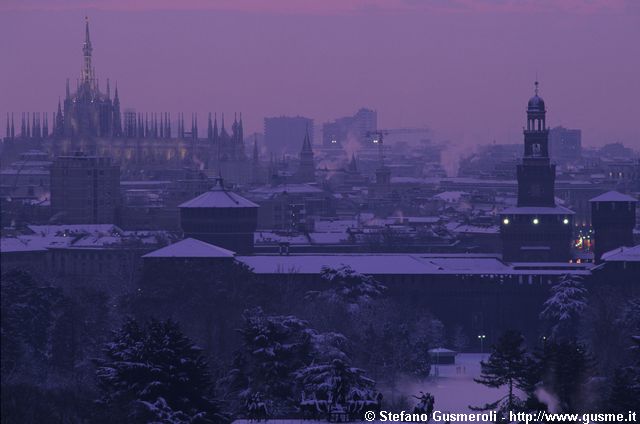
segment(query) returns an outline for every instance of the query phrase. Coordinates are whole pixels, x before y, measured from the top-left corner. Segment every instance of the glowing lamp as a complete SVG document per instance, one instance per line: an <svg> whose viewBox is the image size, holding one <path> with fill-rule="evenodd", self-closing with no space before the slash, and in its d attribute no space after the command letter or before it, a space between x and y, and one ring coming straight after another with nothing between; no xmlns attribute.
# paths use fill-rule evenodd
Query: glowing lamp
<svg viewBox="0 0 640 424"><path fill-rule="evenodd" d="M534 225L538 225L540 221L539 220L538 218L534 218L532 222L533 222Z"/></svg>
<svg viewBox="0 0 640 424"><path fill-rule="evenodd" d="M507 225L511 222L510 221L508 218L504 218L503 220L503 224L506 225Z"/></svg>
<svg viewBox="0 0 640 424"><path fill-rule="evenodd" d="M567 225L569 224L569 220L568 218L564 218L563 220L563 224Z"/></svg>

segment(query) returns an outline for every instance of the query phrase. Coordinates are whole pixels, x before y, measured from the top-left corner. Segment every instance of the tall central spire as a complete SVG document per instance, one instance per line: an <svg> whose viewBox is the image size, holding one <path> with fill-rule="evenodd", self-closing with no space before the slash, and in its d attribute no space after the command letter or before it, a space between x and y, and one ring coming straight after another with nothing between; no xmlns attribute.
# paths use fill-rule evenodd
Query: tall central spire
<svg viewBox="0 0 640 424"><path fill-rule="evenodd" d="M86 82L92 80L93 75L92 60L92 47L90 39L89 24L88 17L85 17L85 39L83 45L83 61L82 80Z"/></svg>

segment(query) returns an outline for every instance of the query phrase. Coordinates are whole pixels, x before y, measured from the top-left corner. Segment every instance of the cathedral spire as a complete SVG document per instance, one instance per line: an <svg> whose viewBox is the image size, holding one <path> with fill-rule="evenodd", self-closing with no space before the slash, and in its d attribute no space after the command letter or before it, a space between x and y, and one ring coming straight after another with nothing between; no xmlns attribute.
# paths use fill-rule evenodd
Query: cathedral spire
<svg viewBox="0 0 640 424"><path fill-rule="evenodd" d="M92 57L92 47L90 39L89 25L89 21L87 16L85 16L85 39L83 45L83 61L82 78L83 82L87 82L91 80L93 76Z"/></svg>
<svg viewBox="0 0 640 424"><path fill-rule="evenodd" d="M312 148L309 135L308 127L307 126L305 136L301 152L304 153L312 152Z"/></svg>
<svg viewBox="0 0 640 424"><path fill-rule="evenodd" d="M218 140L219 133L218 132L217 117L217 113L214 114L214 119L213 136L213 140L217 142Z"/></svg>
<svg viewBox="0 0 640 424"><path fill-rule="evenodd" d="M352 157L348 167L348 169L350 172L354 172L354 173L358 171L356 157L355 158L355 153L352 153Z"/></svg>
<svg viewBox="0 0 640 424"><path fill-rule="evenodd" d="M254 135L253 155L253 157L252 157L254 164L258 163L259 161L259 155L257 143L257 135L258 134Z"/></svg>
<svg viewBox="0 0 640 424"><path fill-rule="evenodd" d="M213 130L212 117L211 112L209 112L208 117L207 136L208 139L211 140L213 139Z"/></svg>
<svg viewBox="0 0 640 424"><path fill-rule="evenodd" d="M9 114L7 111L6 120L6 139L9 139L10 137L10 125L9 118Z"/></svg>
<svg viewBox="0 0 640 424"><path fill-rule="evenodd" d="M60 99L59 99L57 112L56 113L55 121L54 126L54 134L58 136L62 135L64 131L64 120L62 112Z"/></svg>
<svg viewBox="0 0 640 424"><path fill-rule="evenodd" d="M13 113L12 112L11 117L11 139L14 139L15 137L14 117Z"/></svg>
<svg viewBox="0 0 640 424"><path fill-rule="evenodd" d="M49 133L48 122L48 114L46 111L44 114L44 119L42 131L42 137L44 138L48 137Z"/></svg>
<svg viewBox="0 0 640 424"><path fill-rule="evenodd" d="M194 118L194 124L192 132L192 135L193 139L197 139L198 137L198 128L197 117L197 113L195 113Z"/></svg>

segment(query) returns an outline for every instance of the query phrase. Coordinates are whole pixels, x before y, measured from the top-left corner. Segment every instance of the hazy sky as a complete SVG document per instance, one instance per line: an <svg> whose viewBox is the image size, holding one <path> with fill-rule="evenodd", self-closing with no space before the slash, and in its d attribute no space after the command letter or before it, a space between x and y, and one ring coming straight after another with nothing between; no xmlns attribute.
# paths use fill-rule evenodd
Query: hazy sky
<svg viewBox="0 0 640 424"><path fill-rule="evenodd" d="M202 134L206 112L225 112L229 121L234 111L243 112L246 133L262 129L264 116L300 114L314 118L317 124L355 111L363 105L378 110L380 127L427 126L466 142L520 142L525 109L537 73L548 109L550 124L583 129L583 143L590 145L620 140L640 148L640 0L368 0L110 0L0 0L0 130L4 134L5 112L54 111L59 96L64 96L65 78L75 79L80 73L84 15L89 15L96 71L104 90L107 78L118 82L122 105L142 111L198 112Z"/></svg>

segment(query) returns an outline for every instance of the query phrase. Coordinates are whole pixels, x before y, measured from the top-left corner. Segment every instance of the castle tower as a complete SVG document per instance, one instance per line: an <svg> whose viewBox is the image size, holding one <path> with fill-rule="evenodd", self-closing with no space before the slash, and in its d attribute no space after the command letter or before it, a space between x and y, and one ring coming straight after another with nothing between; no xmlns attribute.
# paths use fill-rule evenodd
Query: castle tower
<svg viewBox="0 0 640 424"><path fill-rule="evenodd" d="M628 247L633 246L633 232L636 222L636 217L635 213L637 200L633 197L614 191L609 191L590 200L592 224L594 232L594 261L599 263L602 254L611 250L624 246Z"/></svg>
<svg viewBox="0 0 640 424"><path fill-rule="evenodd" d="M554 184L555 180L555 165L550 162L548 143L548 129L546 125L546 109L544 100L538 95L538 82L535 81L535 95L529 99L527 107L527 121L524 130L524 155L521 163L517 167L518 189L517 207L504 209L501 213L501 235L503 246L503 260L511 262L565 262L571 258L570 247L571 243L574 211L555 204Z"/></svg>
<svg viewBox="0 0 640 424"><path fill-rule="evenodd" d="M216 185L212 190L184 203L179 205L181 226L185 237L190 237L228 249L241 254L252 254L254 243L254 233L257 227L257 217L258 205L233 192L225 190L222 178L219 178Z"/></svg>

